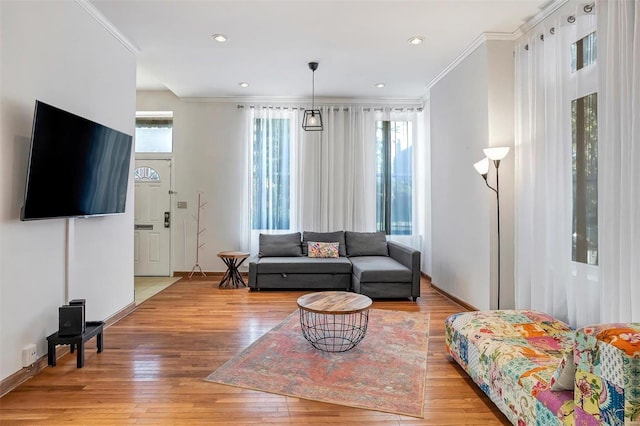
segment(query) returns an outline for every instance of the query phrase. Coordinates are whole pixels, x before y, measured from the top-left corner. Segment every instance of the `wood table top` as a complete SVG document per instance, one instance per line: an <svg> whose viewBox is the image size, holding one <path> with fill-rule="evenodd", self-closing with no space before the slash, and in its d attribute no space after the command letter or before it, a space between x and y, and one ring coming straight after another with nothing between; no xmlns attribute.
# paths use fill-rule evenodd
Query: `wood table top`
<svg viewBox="0 0 640 426"><path fill-rule="evenodd" d="M249 256L249 252L229 251L221 251L223 252L218 252L217 255L218 257L231 258L245 258Z"/></svg>
<svg viewBox="0 0 640 426"><path fill-rule="evenodd" d="M372 304L372 300L367 296L355 293L338 291L326 291L307 294L298 298L297 303L300 308L311 312L333 314L345 314L361 312L368 309Z"/></svg>

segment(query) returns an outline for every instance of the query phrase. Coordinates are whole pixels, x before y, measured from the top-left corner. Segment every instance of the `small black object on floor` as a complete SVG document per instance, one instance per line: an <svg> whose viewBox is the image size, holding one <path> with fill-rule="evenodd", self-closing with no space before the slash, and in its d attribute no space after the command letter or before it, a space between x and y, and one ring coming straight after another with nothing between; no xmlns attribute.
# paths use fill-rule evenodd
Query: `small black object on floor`
<svg viewBox="0 0 640 426"><path fill-rule="evenodd" d="M51 366L56 366L56 345L70 345L70 352L73 353L77 345L77 368L82 368L84 365L84 344L89 340L95 336L97 336L97 352L100 353L103 351L103 331L104 321L88 321L85 325L85 330L80 334L72 336L60 336L59 331L47 337L48 347L48 364Z"/></svg>

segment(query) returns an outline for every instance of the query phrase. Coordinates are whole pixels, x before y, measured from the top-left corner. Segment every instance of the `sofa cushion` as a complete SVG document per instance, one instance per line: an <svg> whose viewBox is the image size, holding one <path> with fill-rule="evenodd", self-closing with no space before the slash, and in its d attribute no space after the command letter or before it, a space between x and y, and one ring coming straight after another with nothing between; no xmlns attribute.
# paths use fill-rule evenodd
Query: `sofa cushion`
<svg viewBox="0 0 640 426"><path fill-rule="evenodd" d="M339 243L337 242L316 242L310 241L307 243L308 251L308 256L312 258L335 258L339 257L339 249L338 251Z"/></svg>
<svg viewBox="0 0 640 426"><path fill-rule="evenodd" d="M301 236L300 232L295 233L285 234L259 234L259 257L265 257L270 256L279 257L302 256L301 241Z"/></svg>
<svg viewBox="0 0 640 426"><path fill-rule="evenodd" d="M379 232L356 232L346 231L345 235L346 245L346 252L349 257L356 256L388 256L388 248L385 233L381 231Z"/></svg>
<svg viewBox="0 0 640 426"><path fill-rule="evenodd" d="M350 258L353 268L353 273L361 283L374 282L406 282L408 283L412 281L412 274L411 270L393 259L385 256L358 256L360 257Z"/></svg>
<svg viewBox="0 0 640 426"><path fill-rule="evenodd" d="M307 256L308 250L308 242L338 242L339 244L338 248L339 252L339 256L347 256L345 241L345 234L343 231L327 232L318 232L304 231L302 235L302 246L303 254Z"/></svg>
<svg viewBox="0 0 640 426"><path fill-rule="evenodd" d="M343 257L335 258L283 257L263 257L258 260L257 265L257 273L262 274L302 273L311 274L319 273L320 274L350 274L352 266L348 259Z"/></svg>

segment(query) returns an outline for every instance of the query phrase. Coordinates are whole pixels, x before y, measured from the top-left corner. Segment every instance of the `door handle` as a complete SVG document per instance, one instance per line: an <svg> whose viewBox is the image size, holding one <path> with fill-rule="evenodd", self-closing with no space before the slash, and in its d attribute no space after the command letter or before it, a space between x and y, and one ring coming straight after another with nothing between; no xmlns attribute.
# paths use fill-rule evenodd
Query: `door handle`
<svg viewBox="0 0 640 426"><path fill-rule="evenodd" d="M170 228L170 212L164 212L164 227L166 228Z"/></svg>

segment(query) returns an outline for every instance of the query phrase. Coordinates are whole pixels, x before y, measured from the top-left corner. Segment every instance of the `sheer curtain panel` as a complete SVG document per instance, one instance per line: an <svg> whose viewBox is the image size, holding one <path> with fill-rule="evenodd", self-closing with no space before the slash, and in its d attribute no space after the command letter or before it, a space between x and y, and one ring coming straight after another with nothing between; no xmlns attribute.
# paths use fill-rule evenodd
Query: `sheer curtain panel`
<svg viewBox="0 0 640 426"><path fill-rule="evenodd" d="M606 322L617 322L640 321L640 5L639 1L599 0L595 3L598 14L598 35L599 103L602 117L599 128L599 178L599 231L601 282L601 321Z"/></svg>
<svg viewBox="0 0 640 426"><path fill-rule="evenodd" d="M579 97L596 90L595 66L585 68L579 72L572 72L572 53L575 43L595 28L595 17L583 11L583 5L565 7L534 28L517 42L515 58L516 64L515 213L515 287L516 307L522 309L536 309L550 314L575 326L599 321L598 303L599 293L597 266L580 264L572 260L574 180L572 136L572 102Z"/></svg>

